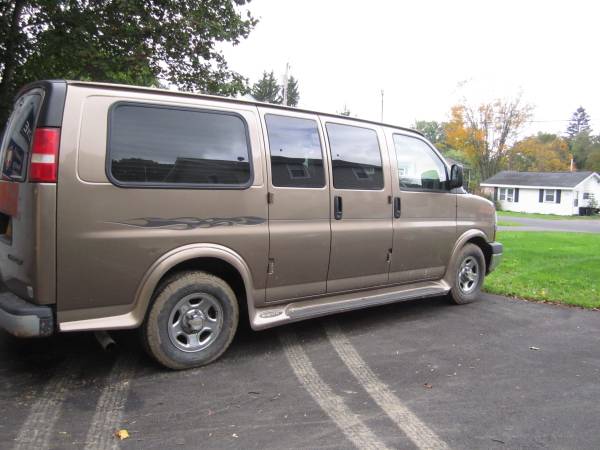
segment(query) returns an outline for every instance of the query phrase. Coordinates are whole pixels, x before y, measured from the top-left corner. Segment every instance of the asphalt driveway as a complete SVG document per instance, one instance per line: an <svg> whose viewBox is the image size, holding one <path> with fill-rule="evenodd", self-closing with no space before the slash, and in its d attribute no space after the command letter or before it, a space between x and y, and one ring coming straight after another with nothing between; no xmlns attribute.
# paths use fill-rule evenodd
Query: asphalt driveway
<svg viewBox="0 0 600 450"><path fill-rule="evenodd" d="M600 233L600 220L593 219L589 220L581 219L550 220L544 219L538 219L508 216L498 216L499 221L519 223L519 226L499 226L499 230L504 231L556 231L575 232Z"/></svg>
<svg viewBox="0 0 600 450"><path fill-rule="evenodd" d="M143 355L133 332L114 333L121 350L113 355L104 353L90 334L71 334L45 340L22 341L0 334L0 448L209 449L353 448L556 449L600 449L600 313L483 295L480 301L466 306L451 306L442 297L358 311L260 332L242 329L224 358L205 368L183 372L165 371ZM113 436L115 429L127 429L132 437L119 443Z"/></svg>

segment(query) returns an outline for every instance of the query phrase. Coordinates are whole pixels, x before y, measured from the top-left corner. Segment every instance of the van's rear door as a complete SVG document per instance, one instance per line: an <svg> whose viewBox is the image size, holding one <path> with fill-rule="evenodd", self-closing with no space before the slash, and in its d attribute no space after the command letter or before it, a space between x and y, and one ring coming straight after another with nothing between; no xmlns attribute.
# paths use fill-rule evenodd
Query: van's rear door
<svg viewBox="0 0 600 450"><path fill-rule="evenodd" d="M0 150L0 273L6 288L22 298L38 304L55 304L56 286L56 206L57 186L56 182L31 182L32 145L39 134L35 131L41 129L55 131L59 137L67 83L61 81L35 83L27 86L17 96L11 115L4 129ZM41 162L47 157L36 155Z"/></svg>

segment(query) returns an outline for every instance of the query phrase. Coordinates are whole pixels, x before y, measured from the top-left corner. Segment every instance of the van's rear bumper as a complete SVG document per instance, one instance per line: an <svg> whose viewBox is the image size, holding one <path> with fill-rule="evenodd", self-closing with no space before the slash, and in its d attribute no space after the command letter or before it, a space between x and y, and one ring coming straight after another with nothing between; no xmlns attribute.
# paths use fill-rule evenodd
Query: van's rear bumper
<svg viewBox="0 0 600 450"><path fill-rule="evenodd" d="M54 317L52 309L48 306L41 306L32 304L9 292L0 293L0 328L17 337L38 337L49 336L54 333Z"/></svg>
<svg viewBox="0 0 600 450"><path fill-rule="evenodd" d="M488 244L491 248L491 252L490 263L487 272L490 273L496 269L500 263L502 259L503 253L503 245L498 242L492 242Z"/></svg>

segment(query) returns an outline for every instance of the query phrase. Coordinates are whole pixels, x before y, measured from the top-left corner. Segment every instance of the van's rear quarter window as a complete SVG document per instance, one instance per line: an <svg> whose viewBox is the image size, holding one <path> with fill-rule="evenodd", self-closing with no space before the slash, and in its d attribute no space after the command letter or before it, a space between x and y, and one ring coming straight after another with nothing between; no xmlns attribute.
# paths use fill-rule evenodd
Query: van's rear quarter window
<svg viewBox="0 0 600 450"><path fill-rule="evenodd" d="M197 109L168 107L156 105L124 103L116 103L109 112L108 165L107 174L116 185L152 187L228 187L241 188L249 186L252 181L252 170L247 125L242 117L234 113Z"/></svg>

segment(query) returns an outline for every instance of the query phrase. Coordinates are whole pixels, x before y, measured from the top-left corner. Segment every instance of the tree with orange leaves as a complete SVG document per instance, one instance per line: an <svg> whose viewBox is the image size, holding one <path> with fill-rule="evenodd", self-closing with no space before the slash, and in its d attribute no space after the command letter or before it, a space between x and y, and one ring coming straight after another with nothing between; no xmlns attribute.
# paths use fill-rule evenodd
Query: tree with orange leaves
<svg viewBox="0 0 600 450"><path fill-rule="evenodd" d="M451 120L445 124L446 141L449 146L465 153L479 180L485 180L504 168L506 164L511 145L520 130L531 115L532 107L522 103L520 96L514 99L506 101L496 100L490 103L483 103L477 107L473 107L463 104L454 106L451 110Z"/></svg>
<svg viewBox="0 0 600 450"><path fill-rule="evenodd" d="M508 156L508 168L511 170L526 171L568 171L570 168L571 157L568 142L564 138L551 134L538 133L538 135L528 137L516 143L511 149Z"/></svg>

